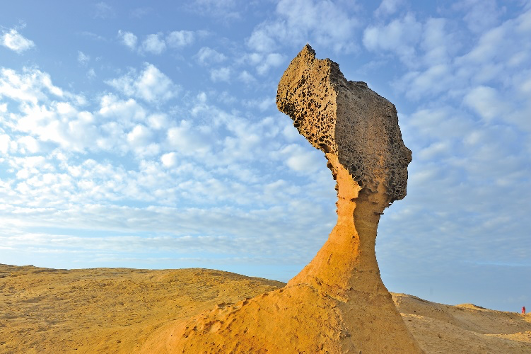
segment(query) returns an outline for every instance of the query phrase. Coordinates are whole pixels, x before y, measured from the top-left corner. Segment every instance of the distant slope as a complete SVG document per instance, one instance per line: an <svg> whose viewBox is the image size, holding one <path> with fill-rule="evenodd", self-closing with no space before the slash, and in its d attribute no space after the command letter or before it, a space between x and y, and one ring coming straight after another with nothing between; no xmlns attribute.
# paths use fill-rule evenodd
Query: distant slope
<svg viewBox="0 0 531 354"><path fill-rule="evenodd" d="M393 299L409 329L426 353L531 353L531 315L526 316L516 313L490 310L468 304L453 306L430 302L413 296L401 294L393 294Z"/></svg>
<svg viewBox="0 0 531 354"><path fill-rule="evenodd" d="M157 270L119 269L99 269L63 270L0 265L0 353L50 353L67 352L86 353L103 352L130 353L136 350L159 328L175 320L190 317L220 304L234 303L283 286L281 282L249 277L215 270L197 269ZM409 295L393 294L393 298L409 329L427 353L531 353L531 317L513 313L489 310L469 305L452 306L433 303Z"/></svg>
<svg viewBox="0 0 531 354"><path fill-rule="evenodd" d="M19 267L0 265L0 353L130 353L139 347L152 332L165 323L177 319L190 317L221 303L232 303L281 287L283 283L213 270L199 269L160 270L110 269L59 270L36 268L31 266Z"/></svg>

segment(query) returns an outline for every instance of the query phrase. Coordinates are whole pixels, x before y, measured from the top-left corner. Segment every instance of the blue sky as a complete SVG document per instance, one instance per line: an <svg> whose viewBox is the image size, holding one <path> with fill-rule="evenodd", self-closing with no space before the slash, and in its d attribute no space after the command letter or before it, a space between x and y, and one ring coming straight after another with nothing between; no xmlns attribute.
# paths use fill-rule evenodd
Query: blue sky
<svg viewBox="0 0 531 354"><path fill-rule="evenodd" d="M410 1L405 0L361 1L288 0L272 1L215 0L165 1L20 1L4 3L0 12L0 263L66 268L105 267L163 268L207 267L286 281L297 273L321 247L335 223L335 190L323 154L310 146L275 105L276 86L284 70L306 43L311 43L319 58L332 58L350 80L363 81L396 105L405 143L414 153L409 169L408 196L387 209L381 221L377 243L377 254L383 279L390 291L403 292L442 303L471 303L495 309L517 311L524 305L531 306L531 177L531 1L516 0Z"/></svg>

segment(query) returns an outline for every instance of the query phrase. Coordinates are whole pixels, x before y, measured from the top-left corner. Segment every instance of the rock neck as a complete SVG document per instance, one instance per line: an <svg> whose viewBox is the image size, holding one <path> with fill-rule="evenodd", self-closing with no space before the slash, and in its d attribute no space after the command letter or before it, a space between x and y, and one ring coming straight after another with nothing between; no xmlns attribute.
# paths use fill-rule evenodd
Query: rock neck
<svg viewBox="0 0 531 354"><path fill-rule="evenodd" d="M336 204L338 217L337 222L328 239L311 262L297 275L289 281L288 286L300 284L308 284L325 294L341 301L346 302L360 292L375 294L383 291L387 292L381 280L375 253L375 243L380 216L385 208L389 205L385 191L381 190L375 193L361 188L348 171L338 160L337 154L327 153L328 165L336 182L338 200ZM384 188L382 182L379 189Z"/></svg>

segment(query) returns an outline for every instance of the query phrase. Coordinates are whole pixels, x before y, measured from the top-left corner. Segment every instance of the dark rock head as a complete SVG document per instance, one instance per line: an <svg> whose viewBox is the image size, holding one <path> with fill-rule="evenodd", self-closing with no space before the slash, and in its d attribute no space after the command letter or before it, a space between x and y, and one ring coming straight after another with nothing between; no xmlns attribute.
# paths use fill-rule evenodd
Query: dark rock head
<svg viewBox="0 0 531 354"><path fill-rule="evenodd" d="M339 65L329 59L320 60L315 58L315 51L308 44L292 61L280 81L276 99L279 110L290 116L299 132L315 147L326 153L332 153L337 155L341 164L348 170L360 187L376 193L380 185L384 186L389 202L404 198L407 190L407 167L411 160L411 152L404 144L398 122L397 111L393 104L370 89L365 82L347 81L339 69Z"/></svg>

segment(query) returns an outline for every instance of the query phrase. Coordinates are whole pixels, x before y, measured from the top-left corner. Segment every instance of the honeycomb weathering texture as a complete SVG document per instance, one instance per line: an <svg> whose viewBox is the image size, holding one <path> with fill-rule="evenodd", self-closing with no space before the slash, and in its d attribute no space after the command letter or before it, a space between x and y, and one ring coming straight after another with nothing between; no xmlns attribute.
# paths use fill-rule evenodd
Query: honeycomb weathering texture
<svg viewBox="0 0 531 354"><path fill-rule="evenodd" d="M315 147L325 152L338 153L335 136L337 97L336 91L330 79L333 73L340 72L337 64L328 59L320 60L315 60L315 52L308 44L293 60L281 79L277 93L277 105L280 111L284 112L292 118L297 129Z"/></svg>
<svg viewBox="0 0 531 354"><path fill-rule="evenodd" d="M347 81L339 69L339 65L329 59L316 59L314 50L308 44L292 61L280 81L277 96L278 109L290 116L301 135L305 136L312 145L326 153L330 152L338 155L340 163L345 166L361 187L376 193L380 182L384 185L390 202L404 198L406 194L407 178L407 167L411 160L411 152L403 143L395 106L387 100L368 88L365 82Z"/></svg>

